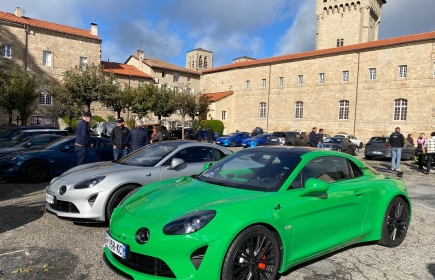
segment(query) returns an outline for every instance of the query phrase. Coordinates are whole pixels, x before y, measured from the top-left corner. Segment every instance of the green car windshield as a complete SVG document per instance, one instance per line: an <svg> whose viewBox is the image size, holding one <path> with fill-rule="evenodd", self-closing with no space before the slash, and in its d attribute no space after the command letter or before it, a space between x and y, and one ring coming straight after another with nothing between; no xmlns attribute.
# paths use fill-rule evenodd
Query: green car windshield
<svg viewBox="0 0 435 280"><path fill-rule="evenodd" d="M117 163L120 164L135 166L151 167L154 166L169 154L173 151L179 147L179 143L173 142L163 142L151 145L150 145L135 151L120 159Z"/></svg>
<svg viewBox="0 0 435 280"><path fill-rule="evenodd" d="M230 187L244 189L271 192L278 191L289 176L301 161L300 156L288 153L279 153L272 150L266 151L253 149L249 151L240 151L221 161L217 164L211 167L201 174L197 179L204 182Z"/></svg>

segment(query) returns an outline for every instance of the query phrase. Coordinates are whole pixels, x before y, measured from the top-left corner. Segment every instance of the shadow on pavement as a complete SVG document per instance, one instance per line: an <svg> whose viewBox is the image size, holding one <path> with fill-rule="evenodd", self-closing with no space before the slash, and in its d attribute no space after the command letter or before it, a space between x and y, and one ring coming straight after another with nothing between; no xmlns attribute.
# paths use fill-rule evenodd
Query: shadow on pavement
<svg viewBox="0 0 435 280"><path fill-rule="evenodd" d="M45 202L36 203L21 203L16 205L12 205L2 206L0 209L0 234L5 232L22 226L26 224L30 223L39 219L43 216L44 212Z"/></svg>
<svg viewBox="0 0 435 280"><path fill-rule="evenodd" d="M435 280L435 263L431 263L427 265L428 272L434 277Z"/></svg>
<svg viewBox="0 0 435 280"><path fill-rule="evenodd" d="M36 183L32 183L12 182L8 182L0 181L0 202L17 198L22 197L28 194L46 189L48 182Z"/></svg>

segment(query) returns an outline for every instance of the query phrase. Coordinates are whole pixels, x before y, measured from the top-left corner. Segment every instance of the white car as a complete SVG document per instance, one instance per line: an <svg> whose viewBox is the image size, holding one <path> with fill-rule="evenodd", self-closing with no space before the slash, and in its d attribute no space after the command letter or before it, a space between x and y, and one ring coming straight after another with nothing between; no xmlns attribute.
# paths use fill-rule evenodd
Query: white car
<svg viewBox="0 0 435 280"><path fill-rule="evenodd" d="M361 140L359 140L354 136L349 134L343 133L339 133L335 135L332 137L347 138L352 142L356 144L357 144L358 148L361 149L363 148L363 144Z"/></svg>
<svg viewBox="0 0 435 280"><path fill-rule="evenodd" d="M109 138L112 130L113 130L114 127L116 127L116 122L96 122L91 128L92 133L96 136L100 137Z"/></svg>

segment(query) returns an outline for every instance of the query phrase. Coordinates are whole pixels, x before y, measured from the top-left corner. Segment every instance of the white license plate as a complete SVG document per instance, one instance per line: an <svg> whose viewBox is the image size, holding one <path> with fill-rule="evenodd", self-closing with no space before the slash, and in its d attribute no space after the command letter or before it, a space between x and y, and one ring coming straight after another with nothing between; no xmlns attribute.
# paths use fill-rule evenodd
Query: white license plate
<svg viewBox="0 0 435 280"><path fill-rule="evenodd" d="M383 153L379 151L373 151L372 154L377 154L381 155Z"/></svg>
<svg viewBox="0 0 435 280"><path fill-rule="evenodd" d="M220 144L222 142L218 142L217 140L216 144Z"/></svg>
<svg viewBox="0 0 435 280"><path fill-rule="evenodd" d="M126 245L119 242L110 237L109 233L106 232L106 243L110 251L122 258L126 259L127 255L127 247Z"/></svg>
<svg viewBox="0 0 435 280"><path fill-rule="evenodd" d="M276 142L278 140L276 139L269 139L272 141Z"/></svg>
<svg viewBox="0 0 435 280"><path fill-rule="evenodd" d="M55 197L47 193L46 194L46 201L50 204L54 204L55 200Z"/></svg>
<svg viewBox="0 0 435 280"><path fill-rule="evenodd" d="M247 146L247 144L242 144L242 146Z"/></svg>

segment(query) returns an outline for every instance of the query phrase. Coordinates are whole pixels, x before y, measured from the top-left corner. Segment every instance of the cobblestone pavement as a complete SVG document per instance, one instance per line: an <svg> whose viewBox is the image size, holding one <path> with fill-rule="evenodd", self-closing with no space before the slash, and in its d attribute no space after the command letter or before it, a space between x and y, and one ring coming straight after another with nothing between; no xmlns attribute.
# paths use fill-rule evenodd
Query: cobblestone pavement
<svg viewBox="0 0 435 280"><path fill-rule="evenodd" d="M122 278L107 268L102 259L102 250L104 246L104 234L107 229L105 225L82 226L60 219L44 211L45 190L48 183L34 184L0 182L0 279L120 279ZM435 174L426 175L420 172L411 161L406 161L401 164L404 173L402 178L407 184L413 203L413 220L406 239L402 245L396 248L387 248L371 243L349 247L293 268L276 278L280 280L342 279L435 279ZM389 168L389 160L372 160L368 163L388 176L397 176Z"/></svg>

